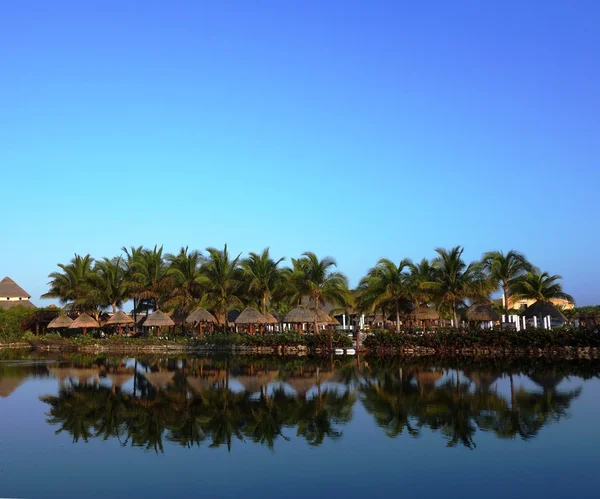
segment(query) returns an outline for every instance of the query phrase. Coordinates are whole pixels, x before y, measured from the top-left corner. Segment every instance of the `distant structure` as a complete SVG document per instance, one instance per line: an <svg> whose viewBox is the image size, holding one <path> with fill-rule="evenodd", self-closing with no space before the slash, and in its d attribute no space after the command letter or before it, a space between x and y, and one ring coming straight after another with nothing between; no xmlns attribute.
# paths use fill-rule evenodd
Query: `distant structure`
<svg viewBox="0 0 600 499"><path fill-rule="evenodd" d="M31 296L10 278L6 277L0 281L0 309L8 309L17 306L21 306L29 308L37 308L30 300Z"/></svg>
<svg viewBox="0 0 600 499"><path fill-rule="evenodd" d="M509 295L508 302L508 308L517 310L524 311L535 303L537 301L534 299L515 299ZM560 309L567 310L575 308L575 303L569 301L564 299L555 298L551 298L549 301L556 307ZM504 298L500 298L492 301L495 303L504 307Z"/></svg>

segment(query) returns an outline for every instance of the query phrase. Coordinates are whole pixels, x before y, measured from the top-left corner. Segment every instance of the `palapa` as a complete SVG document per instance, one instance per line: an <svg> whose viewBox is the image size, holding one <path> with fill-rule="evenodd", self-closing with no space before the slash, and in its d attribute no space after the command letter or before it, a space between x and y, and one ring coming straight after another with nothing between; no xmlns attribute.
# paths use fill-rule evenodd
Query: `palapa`
<svg viewBox="0 0 600 499"><path fill-rule="evenodd" d="M54 319L48 324L47 328L52 329L54 329L69 328L73 322L73 320L69 317L68 316L63 314L58 316Z"/></svg>
<svg viewBox="0 0 600 499"><path fill-rule="evenodd" d="M534 304L530 306L525 310L524 315L527 318L534 318L532 317L542 318L548 316L552 318L563 322L567 321L566 317L551 303L546 301L541 301L537 300Z"/></svg>
<svg viewBox="0 0 600 499"><path fill-rule="evenodd" d="M70 324L69 329L78 329L99 328L100 326L96 320L86 313L83 313L78 317Z"/></svg>
<svg viewBox="0 0 600 499"><path fill-rule="evenodd" d="M235 320L235 324L238 325L263 324L267 324L267 318L255 309L251 307L247 307Z"/></svg>
<svg viewBox="0 0 600 499"><path fill-rule="evenodd" d="M175 325L174 321L167 315L163 311L157 310L148 316L145 321L144 324L145 327L169 327Z"/></svg>
<svg viewBox="0 0 600 499"><path fill-rule="evenodd" d="M267 312L266 319L267 319L267 323L270 324L274 325L279 323L278 319L270 312Z"/></svg>
<svg viewBox="0 0 600 499"><path fill-rule="evenodd" d="M473 304L466 312L466 317L468 321L485 322L491 321L495 322L500 320L499 314L494 311L490 305L484 304Z"/></svg>
<svg viewBox="0 0 600 499"><path fill-rule="evenodd" d="M430 320L439 320L440 318L439 313L434 309L426 305L421 305L415 309L408 315L411 320L417 320L421 321Z"/></svg>
<svg viewBox="0 0 600 499"><path fill-rule="evenodd" d="M303 306L298 306L288 312L284 317L283 322L288 323L314 323L314 314L307 308Z"/></svg>
<svg viewBox="0 0 600 499"><path fill-rule="evenodd" d="M199 323L203 322L210 323L217 323L217 321L213 314L212 314L207 310L201 307L199 307L192 312L186 319L185 322L191 324Z"/></svg>
<svg viewBox="0 0 600 499"><path fill-rule="evenodd" d="M113 316L108 319L105 325L129 325L134 324L134 320L122 311L117 311Z"/></svg>

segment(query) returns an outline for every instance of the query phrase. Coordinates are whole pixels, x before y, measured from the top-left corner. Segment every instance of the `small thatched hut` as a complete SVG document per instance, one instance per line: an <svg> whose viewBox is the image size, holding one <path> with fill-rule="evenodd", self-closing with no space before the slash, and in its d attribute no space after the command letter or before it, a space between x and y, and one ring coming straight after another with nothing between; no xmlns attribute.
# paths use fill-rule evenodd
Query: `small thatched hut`
<svg viewBox="0 0 600 499"><path fill-rule="evenodd" d="M71 318L64 314L58 316L49 323L47 327L49 329L60 329L69 328L73 322Z"/></svg>
<svg viewBox="0 0 600 499"><path fill-rule="evenodd" d="M150 372L144 373L144 376L153 387L158 390L163 388L172 382L176 372L170 372L166 371L158 372Z"/></svg>
<svg viewBox="0 0 600 499"><path fill-rule="evenodd" d="M217 322L216 318L207 310L201 307L199 307L192 312L185 320L186 323L191 324L198 325L199 329L200 337L202 339L204 331L204 324L216 324Z"/></svg>
<svg viewBox="0 0 600 499"><path fill-rule="evenodd" d="M289 311L284 317L283 322L288 323L295 324L299 325L299 331L302 332L302 324L313 324L315 320L313 312L306 307L302 306L298 306Z"/></svg>
<svg viewBox="0 0 600 499"><path fill-rule="evenodd" d="M117 311L113 316L108 319L105 325L108 326L117 326L120 335L122 333L122 325L130 325L134 324L134 320L122 311Z"/></svg>
<svg viewBox="0 0 600 499"><path fill-rule="evenodd" d="M235 320L235 325L248 325L250 334L254 334L254 327L256 324L263 325L268 322L266 317L255 309L251 307L246 307Z"/></svg>
<svg viewBox="0 0 600 499"><path fill-rule="evenodd" d="M145 321L144 324L145 327L157 327L159 330L159 334L162 327L170 327L175 325L174 321L167 315L163 311L157 310L148 316Z"/></svg>
<svg viewBox="0 0 600 499"><path fill-rule="evenodd" d="M86 332L87 334L87 329L94 328L99 328L100 326L96 320L86 313L83 313L78 317L70 324L69 329L82 329L85 336Z"/></svg>
<svg viewBox="0 0 600 499"><path fill-rule="evenodd" d="M468 321L479 322L496 322L500 320L499 314L494 311L490 305L484 304L473 304L466 312L466 318Z"/></svg>
<svg viewBox="0 0 600 499"><path fill-rule="evenodd" d="M550 316L553 319L562 322L567 322L566 318L552 303L545 301L540 301L538 300L532 305L527 308L524 313L525 317L530 319L536 317L539 321L541 323L544 317Z"/></svg>

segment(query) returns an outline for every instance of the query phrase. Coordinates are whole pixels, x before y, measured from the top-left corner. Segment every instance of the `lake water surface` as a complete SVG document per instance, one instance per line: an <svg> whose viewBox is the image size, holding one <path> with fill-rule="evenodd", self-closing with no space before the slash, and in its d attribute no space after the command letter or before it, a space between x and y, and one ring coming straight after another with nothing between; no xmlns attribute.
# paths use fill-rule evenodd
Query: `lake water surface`
<svg viewBox="0 0 600 499"><path fill-rule="evenodd" d="M50 356L5 352L0 354L0 497L320 497L384 497L537 498L598 497L600 486L600 363L588 361L563 362L537 360L510 364L487 362L456 363L439 360L404 361L369 358L288 359L239 357L208 358L174 357Z"/></svg>

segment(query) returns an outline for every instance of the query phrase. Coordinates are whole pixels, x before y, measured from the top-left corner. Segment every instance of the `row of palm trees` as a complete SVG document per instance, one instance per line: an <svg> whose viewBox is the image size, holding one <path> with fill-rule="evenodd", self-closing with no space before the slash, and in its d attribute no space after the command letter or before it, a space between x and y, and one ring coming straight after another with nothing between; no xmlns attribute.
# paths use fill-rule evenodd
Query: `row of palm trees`
<svg viewBox="0 0 600 499"><path fill-rule="evenodd" d="M458 311L468 303L487 302L495 291L501 290L506 298L505 309L508 314L508 297L547 301L554 298L573 299L561 289L560 276L541 272L517 251L485 253L480 260L468 263L463 260L463 248L459 246L449 249L438 248L432 260L424 259L416 263L404 258L397 263L385 258L380 259L361 281L355 290L349 290L347 277L336 269L337 263L332 257L319 258L312 252L305 252L298 258L291 258L291 265L285 266L285 258L273 258L268 248L259 253L252 252L244 259L241 254L233 256L225 244L224 249L207 248L205 253L184 247L176 254L165 254L162 247L147 248L141 247L122 248L122 256L94 260L90 255L76 255L68 264L58 264L60 270L50 274L49 291L42 297L57 299L72 310L91 312L96 316L103 310L116 311L131 299L136 312L159 309L189 313L199 305L212 311L220 325L226 325L228 311L251 306L261 310L265 316L270 310L284 316L293 307L304 303L316 309L327 303L337 307L339 312L353 310L363 313L380 313L385 317L394 316L398 332L402 316L419 305L431 305L458 324Z"/></svg>

